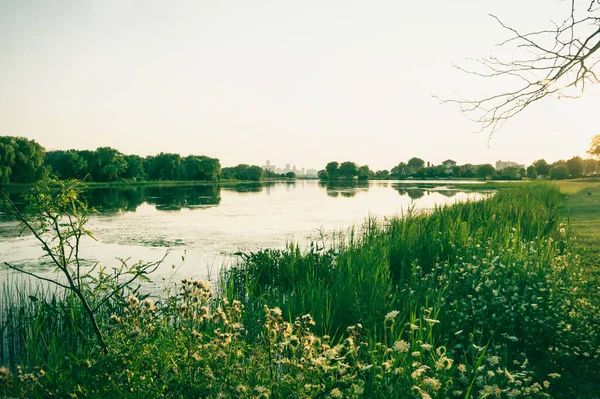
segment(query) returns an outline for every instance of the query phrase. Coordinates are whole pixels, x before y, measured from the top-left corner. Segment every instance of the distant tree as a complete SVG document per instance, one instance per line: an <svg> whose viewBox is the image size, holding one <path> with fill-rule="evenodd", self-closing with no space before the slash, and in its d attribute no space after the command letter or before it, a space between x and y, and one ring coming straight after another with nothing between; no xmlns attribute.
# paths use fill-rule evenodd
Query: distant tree
<svg viewBox="0 0 600 399"><path fill-rule="evenodd" d="M297 176L296 175L294 172L290 171L285 174L286 178L293 179Z"/></svg>
<svg viewBox="0 0 600 399"><path fill-rule="evenodd" d="M357 175L359 180L366 180L374 176L374 174L370 169L368 165L364 165L359 167L357 171Z"/></svg>
<svg viewBox="0 0 600 399"><path fill-rule="evenodd" d="M567 166L565 165L559 165L557 166L553 166L550 170L550 178L554 180L558 180L567 179L569 176L569 170Z"/></svg>
<svg viewBox="0 0 600 399"><path fill-rule="evenodd" d="M185 176L185 169L183 161L179 154L169 153L162 153L162 152L154 156L147 158L147 163L146 172L150 180L182 180Z"/></svg>
<svg viewBox="0 0 600 399"><path fill-rule="evenodd" d="M183 160L185 166L186 178L187 180L210 181L215 181L219 179L221 175L221 166L218 159L205 156L190 155Z"/></svg>
<svg viewBox="0 0 600 399"><path fill-rule="evenodd" d="M44 148L35 141L20 137L4 136L0 138L1 149L0 147L0 180L6 180L15 183L30 183L38 180L45 176L46 172L44 165Z"/></svg>
<svg viewBox="0 0 600 399"><path fill-rule="evenodd" d="M537 175L542 176L548 176L550 171L550 166L544 159L540 159L533 162L533 166L535 166L537 173Z"/></svg>
<svg viewBox="0 0 600 399"><path fill-rule="evenodd" d="M598 161L595 159L589 158L584 160L584 174L589 176L590 175L595 174L597 171L598 165Z"/></svg>
<svg viewBox="0 0 600 399"><path fill-rule="evenodd" d="M329 180L329 174L327 170L323 169L318 172L317 175L320 180Z"/></svg>
<svg viewBox="0 0 600 399"><path fill-rule="evenodd" d="M409 159L407 165L409 169L409 173L413 173L424 166L425 164L424 160L416 157L412 157L414 158Z"/></svg>
<svg viewBox="0 0 600 399"><path fill-rule="evenodd" d="M461 173L461 167L457 165L456 165L452 167L451 170L450 174L454 177L460 177Z"/></svg>
<svg viewBox="0 0 600 399"><path fill-rule="evenodd" d="M472 178L476 177L476 173L477 169L474 165L470 164L467 164L460 166L461 170L460 175L460 177L467 178Z"/></svg>
<svg viewBox="0 0 600 399"><path fill-rule="evenodd" d="M583 175L584 171L584 162L582 158L578 156L575 156L568 160L567 161L567 167L571 176L575 178L580 177Z"/></svg>
<svg viewBox="0 0 600 399"><path fill-rule="evenodd" d="M113 181L118 180L125 171L127 167L127 164L123 155L118 150L108 147L99 147L92 156L90 167L91 169L91 174L94 181Z"/></svg>
<svg viewBox="0 0 600 399"><path fill-rule="evenodd" d="M537 176L537 170L535 166L533 165L531 165L527 167L527 172L526 170L527 177L531 179L535 179Z"/></svg>
<svg viewBox="0 0 600 399"><path fill-rule="evenodd" d="M264 176L264 171L261 167L254 165L240 164L234 167L226 167L222 169L222 179L233 179L245 181L261 181Z"/></svg>
<svg viewBox="0 0 600 399"><path fill-rule="evenodd" d="M354 178L358 173L358 166L353 162L348 161L341 163L341 164L339 168L339 176L342 178L348 178L346 179Z"/></svg>
<svg viewBox="0 0 600 399"><path fill-rule="evenodd" d="M261 167L255 165L251 165L247 170L247 180L256 181L260 181L263 179L264 171Z"/></svg>
<svg viewBox="0 0 600 399"><path fill-rule="evenodd" d="M124 158L126 165L125 171L123 172L122 177L128 179L139 180L143 180L147 178L147 176L144 165L144 159L137 155L125 155Z"/></svg>
<svg viewBox="0 0 600 399"><path fill-rule="evenodd" d="M390 178L390 172L387 170L379 170L375 172L374 177L377 179L382 180L386 180Z"/></svg>
<svg viewBox="0 0 600 399"><path fill-rule="evenodd" d="M408 173L408 167L406 163L402 162L400 162L400 163L391 169L390 174L392 177L397 178L401 178L405 177Z"/></svg>
<svg viewBox="0 0 600 399"><path fill-rule="evenodd" d="M12 168L14 167L15 159L15 150L13 146L9 143L0 141L0 184L5 184L10 182L10 178L12 174Z"/></svg>
<svg viewBox="0 0 600 399"><path fill-rule="evenodd" d="M338 178L339 171L339 167L340 167L339 163L335 161L332 161L327 164L325 168L328 174L328 178L330 179L334 179Z"/></svg>
<svg viewBox="0 0 600 399"><path fill-rule="evenodd" d="M49 172L55 175L60 179L82 179L86 177L88 168L87 161L75 150L69 150L65 151L59 150L57 151L50 151L46 153L44 163L49 170Z"/></svg>
<svg viewBox="0 0 600 399"><path fill-rule="evenodd" d="M508 179L514 179L521 178L522 176L522 171L520 167L513 166L509 166L504 168L500 171L498 171L498 174L500 174L504 177Z"/></svg>
<svg viewBox="0 0 600 399"><path fill-rule="evenodd" d="M496 172L494 167L490 164L483 164L478 167L476 173L477 177L482 178L486 178L494 176L495 172Z"/></svg>

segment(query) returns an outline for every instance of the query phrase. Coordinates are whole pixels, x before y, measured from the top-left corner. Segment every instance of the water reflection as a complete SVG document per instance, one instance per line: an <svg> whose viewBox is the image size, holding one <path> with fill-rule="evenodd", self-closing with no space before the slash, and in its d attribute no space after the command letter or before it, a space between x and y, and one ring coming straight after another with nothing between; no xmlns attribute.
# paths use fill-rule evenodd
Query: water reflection
<svg viewBox="0 0 600 399"><path fill-rule="evenodd" d="M89 206L103 213L133 212L141 205L145 203L155 206L156 210L167 211L180 210L184 208L200 209L219 205L221 200L220 193L221 188L217 185L199 185L197 186L161 186L97 188L84 190L83 194Z"/></svg>
<svg viewBox="0 0 600 399"><path fill-rule="evenodd" d="M349 198L353 197L358 193L363 192L367 192L369 188L369 181L347 180L340 180L338 181L328 181L326 182L320 181L318 186L326 189L326 194L330 197L344 197Z"/></svg>
<svg viewBox="0 0 600 399"><path fill-rule="evenodd" d="M153 205L157 211L180 211L184 209L205 209L221 205L221 191L233 192L240 196L270 195L282 189L289 193L298 189L305 190L307 185L315 187L317 182L300 180L299 181L289 180L290 181L231 184L214 184L171 186L127 186L84 189L83 195L89 206L99 212L108 214L134 212L143 204ZM433 193L438 193L443 196L449 198L457 195L460 191L443 186L428 183L410 184L399 182L373 182L353 180L328 181L318 181L318 188L324 189L326 196L333 198L351 198L360 193L391 187L402 196L407 196L412 200L418 200ZM11 200L22 209L23 203L21 196L24 189L16 187L8 187L4 190Z"/></svg>

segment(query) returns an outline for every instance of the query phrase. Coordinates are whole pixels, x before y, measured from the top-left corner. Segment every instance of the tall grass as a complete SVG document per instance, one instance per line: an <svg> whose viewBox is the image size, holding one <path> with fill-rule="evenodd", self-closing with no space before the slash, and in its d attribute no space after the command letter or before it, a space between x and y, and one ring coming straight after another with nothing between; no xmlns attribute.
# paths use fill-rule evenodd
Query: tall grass
<svg viewBox="0 0 600 399"><path fill-rule="evenodd" d="M265 250L243 255L240 263L226 271L223 281L224 290L229 299L241 300L250 309L260 310L263 304L279 307L292 318L309 311L325 334L333 334L359 322L369 326L378 324L391 309L400 309L407 314L413 307L415 292L431 301L437 296L429 290L439 291L439 286L422 279L441 263L450 264L480 252L479 248L493 246L504 249L516 249L506 261L515 262L525 254L518 251L519 242L542 242L555 234L562 201L558 190L548 185L537 185L499 193L489 199L458 204L448 207L438 207L432 213L410 212L403 217L379 222L370 219L360 230L337 236L329 246L322 243L312 243L308 251L302 252L297 244L292 244L285 250ZM552 248L536 254L541 264L553 256Z"/></svg>

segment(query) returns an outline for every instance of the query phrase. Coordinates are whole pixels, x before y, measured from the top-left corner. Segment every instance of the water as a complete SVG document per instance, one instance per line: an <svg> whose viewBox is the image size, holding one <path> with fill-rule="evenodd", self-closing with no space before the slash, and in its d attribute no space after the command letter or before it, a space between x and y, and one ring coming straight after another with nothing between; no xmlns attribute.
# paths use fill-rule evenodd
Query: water
<svg viewBox="0 0 600 399"><path fill-rule="evenodd" d="M315 181L294 181L229 186L211 185L189 185L162 187L99 188L86 190L84 194L89 204L99 211L89 219L88 227L94 234L96 241L89 239L82 243L82 256L89 262L98 262L109 267L119 265L119 259L129 259L129 262L159 260L169 251L168 256L155 274L155 281L188 277L214 280L221 269L236 261L235 253L253 251L263 248L282 248L291 240L305 246L312 240L362 223L369 217L383 218L404 213L411 207L421 210L431 209L436 205L450 204L460 201L480 199L489 194L463 191L451 188L447 182L383 181L340 183L327 184ZM30 235L19 236L14 222L0 219L0 278L7 273L6 262L40 273L51 274L52 270L41 258L40 244ZM18 198L18 193L11 193L14 198Z"/></svg>

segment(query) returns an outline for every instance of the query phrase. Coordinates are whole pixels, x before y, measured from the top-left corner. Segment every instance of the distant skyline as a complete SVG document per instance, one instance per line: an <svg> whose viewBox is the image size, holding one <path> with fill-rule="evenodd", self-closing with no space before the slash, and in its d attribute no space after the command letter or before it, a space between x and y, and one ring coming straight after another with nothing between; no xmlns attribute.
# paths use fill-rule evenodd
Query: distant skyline
<svg viewBox="0 0 600 399"><path fill-rule="evenodd" d="M487 135L470 133L478 128L451 105L441 105L432 95L451 97L453 92L474 97L502 89L495 81L469 76L455 69L452 64L464 65L467 59L484 57L504 51L494 46L508 36L487 14L495 14L508 24L527 32L552 27L550 20L561 21L566 17L570 2L532 0L429 2L368 1L232 1L153 0L57 1L3 0L0 9L0 135L22 136L35 140L48 149L93 149L106 145L128 154L149 155L164 152L207 155L218 158L225 167L243 163L263 165L268 158L275 165L293 164L320 169L331 160L368 164L373 170L389 168L414 156L436 164L450 158L459 164L510 161L528 165L541 157L549 162L584 155L593 136L600 133L596 114L600 107L598 86L578 100L548 99L534 104L506 124L489 142Z"/></svg>

